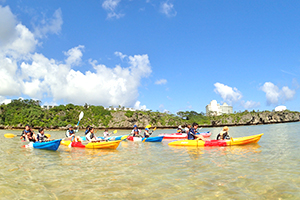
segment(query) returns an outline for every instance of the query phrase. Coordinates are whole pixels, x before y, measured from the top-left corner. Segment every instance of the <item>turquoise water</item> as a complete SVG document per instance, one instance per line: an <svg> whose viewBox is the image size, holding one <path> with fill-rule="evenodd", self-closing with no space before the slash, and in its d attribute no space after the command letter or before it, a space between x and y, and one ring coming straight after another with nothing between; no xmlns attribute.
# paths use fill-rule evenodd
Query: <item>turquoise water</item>
<svg viewBox="0 0 300 200"><path fill-rule="evenodd" d="M6 133L20 134L20 131L14 131L0 130L1 139L0 154L1 163L0 168L0 199L134 199L300 199L300 162L299 149L300 123L288 123L282 124L253 126L231 127L229 131L232 137L238 137L264 133L259 143L245 146L207 148L203 147L196 148L174 147L168 146L168 140L160 143L146 143L128 141L122 142L116 150L100 150L73 148L62 146L56 152L44 150L22 148L23 143L17 138L7 139L2 136ZM200 131L211 131L214 139L221 128L205 128ZM60 138L64 137L64 132L51 132L52 138ZM171 133L175 130L157 130L154 134L165 133ZM128 132L119 130L117 136ZM83 129L79 134L83 135Z"/></svg>

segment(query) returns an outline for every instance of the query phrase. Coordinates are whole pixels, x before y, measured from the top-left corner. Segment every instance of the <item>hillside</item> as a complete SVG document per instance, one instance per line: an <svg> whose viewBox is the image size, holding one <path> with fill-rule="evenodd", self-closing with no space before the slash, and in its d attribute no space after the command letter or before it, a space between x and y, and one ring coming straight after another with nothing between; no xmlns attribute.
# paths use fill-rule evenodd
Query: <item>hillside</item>
<svg viewBox="0 0 300 200"><path fill-rule="evenodd" d="M73 125L77 124L79 114L82 110L84 112L84 116L80 123L81 128L91 125L97 128L121 128L125 129L132 128L136 123L140 128L150 124L153 126L160 128L174 128L180 125L184 126L191 123L196 122L205 127L212 127L228 125L229 126L251 125L277 123L295 122L300 120L300 113L286 110L287 111L277 112L266 111L258 112L254 111L250 112L246 111L238 113L218 116L205 116L204 113L199 113L192 111L178 112L177 115L152 111L122 111L124 110L114 111L107 110L102 106L95 106L91 105L81 106L70 104L57 106L48 110L41 108L40 101L30 100L19 100L13 100L9 105L0 105L0 128L12 129L13 128L22 128L27 124L31 124L34 128L43 127L53 129L64 129L69 124Z"/></svg>

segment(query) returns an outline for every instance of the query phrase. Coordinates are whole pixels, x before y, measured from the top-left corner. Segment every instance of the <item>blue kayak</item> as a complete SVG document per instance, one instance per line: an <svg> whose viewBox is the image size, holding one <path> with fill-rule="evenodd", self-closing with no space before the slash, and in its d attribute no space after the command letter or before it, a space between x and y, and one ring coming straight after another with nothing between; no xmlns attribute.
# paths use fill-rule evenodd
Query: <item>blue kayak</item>
<svg viewBox="0 0 300 200"><path fill-rule="evenodd" d="M155 137L149 137L145 139L145 142L161 142L163 140L164 136L157 136Z"/></svg>
<svg viewBox="0 0 300 200"><path fill-rule="evenodd" d="M55 140L47 142L37 142L33 143L33 147L39 149L43 149L56 151L60 145L60 143L62 139L57 139L59 140Z"/></svg>

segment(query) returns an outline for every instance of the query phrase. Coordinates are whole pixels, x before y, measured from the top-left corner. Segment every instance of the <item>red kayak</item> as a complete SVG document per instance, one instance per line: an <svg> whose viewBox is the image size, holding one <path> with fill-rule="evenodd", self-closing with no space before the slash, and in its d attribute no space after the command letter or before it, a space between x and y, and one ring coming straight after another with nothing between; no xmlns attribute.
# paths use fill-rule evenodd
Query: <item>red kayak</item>
<svg viewBox="0 0 300 200"><path fill-rule="evenodd" d="M170 134L164 133L166 134L159 134L159 136L164 136L164 139L187 139L187 134L185 133L174 133ZM202 132L198 134L202 135L204 137L210 137L212 133L210 132Z"/></svg>

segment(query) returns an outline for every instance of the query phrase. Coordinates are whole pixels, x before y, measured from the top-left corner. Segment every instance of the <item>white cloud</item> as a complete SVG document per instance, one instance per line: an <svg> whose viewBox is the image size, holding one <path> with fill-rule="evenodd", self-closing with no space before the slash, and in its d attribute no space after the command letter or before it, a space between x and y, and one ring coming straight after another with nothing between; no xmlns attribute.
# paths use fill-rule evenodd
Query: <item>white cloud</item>
<svg viewBox="0 0 300 200"><path fill-rule="evenodd" d="M0 27L0 46L4 46L8 43L12 41L16 36L15 28L17 23L17 22L9 7L8 6L4 7L0 6Z"/></svg>
<svg viewBox="0 0 300 200"><path fill-rule="evenodd" d="M242 95L240 91L238 91L238 89L234 87L234 88L228 86L218 82L214 84L215 87L214 92L221 96L224 101L230 104L232 104L232 102L236 102L240 100L242 97Z"/></svg>
<svg viewBox="0 0 300 200"><path fill-rule="evenodd" d="M75 66L80 64L82 55L82 51L84 48L84 46L82 45L80 45L76 47L71 49L67 52L64 52L65 55L68 56L66 60L65 61L67 65L72 66L70 65L75 65Z"/></svg>
<svg viewBox="0 0 300 200"><path fill-rule="evenodd" d="M113 18L119 19L120 18L124 16L124 14L118 13L116 11L117 6L118 6L121 1L122 0L105 0L102 5L102 6L108 13L107 17L108 19Z"/></svg>
<svg viewBox="0 0 300 200"><path fill-rule="evenodd" d="M9 27L12 23L14 27L9 29L10 31L9 35L13 35L5 46L0 46L0 71L1 75L0 84L0 89L1 101L5 100L5 96L14 96L27 95L31 98L41 98L46 97L52 99L54 103L60 99L68 103L82 104L86 103L91 104L109 106L111 105L116 106L120 105L125 106L135 106L145 110L147 106L141 105L137 102L138 94L138 89L141 79L149 76L152 72L150 62L147 54L128 56L127 63L128 67L122 67L119 65L111 68L90 59L89 64L93 71L77 71L73 69L74 66L83 65L82 60L84 45L79 45L63 53L67 56L64 61L60 61L49 58L40 53L34 52L37 44L40 42L37 38L41 39L38 35L34 35L29 29L20 23L16 23L14 15L10 11L9 7L5 7L5 9L0 6L0 16L10 20L10 25L0 20L0 27ZM6 40L8 36L7 33L0 33L0 41ZM49 32L55 33L54 29L48 28ZM125 56L121 52L117 52L118 56ZM42 32L47 34L47 31Z"/></svg>
<svg viewBox="0 0 300 200"><path fill-rule="evenodd" d="M140 101L136 101L136 103L134 105L134 109L139 110L148 110L146 107L146 105L139 105L142 103Z"/></svg>
<svg viewBox="0 0 300 200"><path fill-rule="evenodd" d="M122 60L128 56L120 52L116 51L114 54L119 57L120 57L121 61Z"/></svg>
<svg viewBox="0 0 300 200"><path fill-rule="evenodd" d="M246 101L242 101L241 103L244 108L247 109L253 109L259 107L260 107L260 102L248 101L244 102Z"/></svg>
<svg viewBox="0 0 300 200"><path fill-rule="evenodd" d="M167 80L165 79L162 79L158 80L154 83L158 85L162 85L167 83Z"/></svg>
<svg viewBox="0 0 300 200"><path fill-rule="evenodd" d="M175 9L173 4L168 2L167 0L166 2L162 2L160 6L160 9L161 13L165 14L168 17L174 17L178 14L177 13Z"/></svg>
<svg viewBox="0 0 300 200"><path fill-rule="evenodd" d="M289 89L289 87L285 86L282 88L282 95L285 101L287 101L293 99L294 96L296 92L297 91Z"/></svg>
<svg viewBox="0 0 300 200"><path fill-rule="evenodd" d="M233 88L218 82L214 84L215 87L214 92L221 96L224 102L226 102L231 105L234 104L239 105L245 108L246 109L251 109L255 108L260 107L260 102L248 101L246 101L242 100L242 93L236 88L235 87ZM217 103L214 99L211 104L213 105L211 106L217 107Z"/></svg>
<svg viewBox="0 0 300 200"><path fill-rule="evenodd" d="M277 105L278 103L287 101L293 99L293 98L297 91L289 89L289 87L285 86L280 90L278 87L271 82L265 82L261 89L263 91L266 93L267 105L273 105L271 104Z"/></svg>
<svg viewBox="0 0 300 200"><path fill-rule="evenodd" d="M7 99L4 97L0 96L0 105L3 104L7 104L11 103L11 99Z"/></svg>
<svg viewBox="0 0 300 200"><path fill-rule="evenodd" d="M35 36L40 38L45 37L48 33L53 34L58 34L60 33L62 24L63 24L62 15L61 9L60 8L56 10L53 15L53 18L49 19L43 19L41 25L36 26L35 29Z"/></svg>

